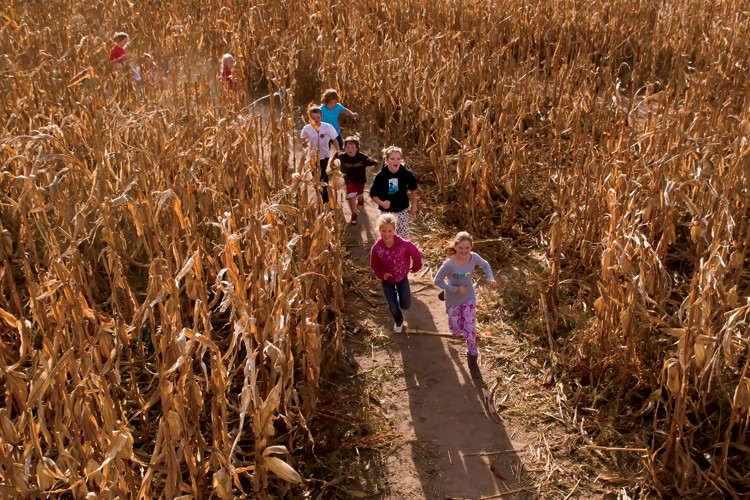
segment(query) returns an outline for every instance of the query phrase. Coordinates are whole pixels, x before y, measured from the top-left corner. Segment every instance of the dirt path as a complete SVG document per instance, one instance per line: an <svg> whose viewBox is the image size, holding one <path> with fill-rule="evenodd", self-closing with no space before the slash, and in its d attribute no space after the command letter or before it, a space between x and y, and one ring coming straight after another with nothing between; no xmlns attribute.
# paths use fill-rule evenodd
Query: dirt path
<svg viewBox="0 0 750 500"><path fill-rule="evenodd" d="M346 296L345 319L350 324L368 324L377 329L381 340L367 349L353 345L359 376L364 376L366 389L390 423L396 436L391 452L384 459L386 485L372 498L391 499L477 499L517 488L524 472L516 452L528 444L512 439L503 424L493 421L486 406L482 380L473 381L467 371L465 342L443 337L407 333L414 330L448 333L448 325L443 302L437 299L438 290L432 283L433 269L410 277L413 300L411 309L405 312L406 323L405 334L392 333L393 322L377 281L373 281L369 288L352 291ZM358 225L349 227L345 240L356 267L369 271L369 252L378 235L375 223L380 211L368 198ZM485 380L493 377L480 355L480 364ZM502 498L530 498L530 493L520 492ZM420 236L412 227L413 240L419 246ZM351 219L347 205L344 210L346 220Z"/></svg>

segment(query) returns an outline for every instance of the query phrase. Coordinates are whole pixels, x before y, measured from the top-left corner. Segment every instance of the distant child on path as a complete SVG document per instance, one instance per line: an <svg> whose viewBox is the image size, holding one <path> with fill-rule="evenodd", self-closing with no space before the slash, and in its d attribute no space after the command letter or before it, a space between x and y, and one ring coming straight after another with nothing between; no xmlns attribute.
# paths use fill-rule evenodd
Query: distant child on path
<svg viewBox="0 0 750 500"><path fill-rule="evenodd" d="M354 117L356 120L358 117L358 113L353 112L338 103L339 95L335 89L327 89L322 96L323 105L321 107L323 115L323 122L332 125L335 129L337 133L336 139L339 150L344 148L344 143L342 140L338 120L341 113Z"/></svg>
<svg viewBox="0 0 750 500"><path fill-rule="evenodd" d="M394 332L399 333L403 331L403 317L402 310L410 309L411 297L408 276L408 272L417 272L422 266L421 254L414 244L401 238L395 234L396 222L394 214L383 214L378 219L377 226L381 236L373 246L371 250L370 264L377 277L382 280L382 288L391 313L395 321Z"/></svg>
<svg viewBox="0 0 750 500"><path fill-rule="evenodd" d="M409 226L409 213L414 216L417 212L417 182L413 172L402 165L402 149L391 145L383 151L386 165L376 175L370 188L370 197L379 207L381 211L393 213L397 220L397 234L406 240L410 239Z"/></svg>
<svg viewBox="0 0 750 500"><path fill-rule="evenodd" d="M155 63L152 55L148 53L144 53L141 57L141 63L139 68L141 77L143 82L152 86L157 86L158 69Z"/></svg>
<svg viewBox="0 0 750 500"><path fill-rule="evenodd" d="M237 82L236 77L233 72L235 63L234 59L232 55L227 53L222 56L222 68L221 77L222 85L225 90L230 90L234 91L237 87Z"/></svg>
<svg viewBox="0 0 750 500"><path fill-rule="evenodd" d="M115 43L111 50L109 56L109 60L118 66L124 63L126 58L126 52L125 48L129 41L129 37L127 33L119 32L114 35L113 39Z"/></svg>
<svg viewBox="0 0 750 500"><path fill-rule="evenodd" d="M468 365L472 378L481 378L481 373L477 362L478 351L476 343L476 298L472 282L472 275L475 267L479 265L483 270L492 288L497 286L493 273L488 263L477 254L471 251L473 247L473 241L471 235L466 232L459 232L447 250L449 257L442 265L434 279L434 284L445 290L445 302L449 323L449 327L454 337L464 337L466 341Z"/></svg>
<svg viewBox="0 0 750 500"><path fill-rule="evenodd" d="M141 83L141 75L139 66L133 66L126 63L126 56L127 56L125 48L129 41L129 35L123 32L119 32L114 35L113 39L115 43L110 52L109 59L112 64L115 68L127 67L132 71L134 82L137 88Z"/></svg>
<svg viewBox="0 0 750 500"><path fill-rule="evenodd" d="M309 146L308 155L308 160L313 161L318 160L320 172L320 181L325 184L321 189L321 195L324 203L328 203L329 199L327 186L328 180L328 176L326 172L330 154L330 142L336 138L336 130L329 124L322 122L322 112L320 107L312 105L308 107L308 117L310 121L303 129L300 136L303 142L304 148ZM335 142L334 149L338 151Z"/></svg>
<svg viewBox="0 0 750 500"><path fill-rule="evenodd" d="M346 186L348 204L351 211L351 225L357 224L358 219L358 215L357 211L364 207L364 202L363 195L366 182L366 172L368 166L373 166L378 164L377 160L365 155L359 151L360 147L359 137L355 136L349 136L344 141L344 152L339 151L334 157L339 159Z"/></svg>

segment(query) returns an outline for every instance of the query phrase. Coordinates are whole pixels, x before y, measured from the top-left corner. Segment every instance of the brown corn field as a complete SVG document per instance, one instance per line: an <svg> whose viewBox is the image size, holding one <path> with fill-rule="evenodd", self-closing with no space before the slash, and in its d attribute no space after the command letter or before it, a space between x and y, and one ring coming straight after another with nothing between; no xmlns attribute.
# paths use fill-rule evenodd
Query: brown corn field
<svg viewBox="0 0 750 500"><path fill-rule="evenodd" d="M582 0L399 2L238 2L9 1L0 12L1 177L0 314L0 493L11 497L210 498L296 496L310 489L294 453L315 443L306 423L313 416L320 377L339 350L342 267L340 224L334 213L321 209L304 163L291 146L305 104L332 86L372 130L409 148L438 199L460 213L460 226L513 239L533 235L546 251L544 281L537 311L571 403L584 406L607 400L632 432L623 438L644 447L642 480L664 496L749 495L750 327L750 2ZM128 62L150 52L159 68L154 80L134 89L130 72L106 60L116 31L129 32ZM216 76L224 52L234 53L240 82L238 93L222 92ZM249 103L265 93L270 109L263 120Z"/></svg>

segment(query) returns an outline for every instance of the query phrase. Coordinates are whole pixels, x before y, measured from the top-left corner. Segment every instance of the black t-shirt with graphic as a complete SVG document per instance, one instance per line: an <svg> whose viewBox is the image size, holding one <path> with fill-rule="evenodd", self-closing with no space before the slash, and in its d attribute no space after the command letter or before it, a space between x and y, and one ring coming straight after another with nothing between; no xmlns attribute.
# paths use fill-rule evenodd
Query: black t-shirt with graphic
<svg viewBox="0 0 750 500"><path fill-rule="evenodd" d="M345 181L360 184L366 184L366 171L368 166L373 166L378 164L378 161L358 151L353 157L348 155L343 151L338 152L334 157L339 159L341 163L341 170L344 176Z"/></svg>
<svg viewBox="0 0 750 500"><path fill-rule="evenodd" d="M409 208L409 200L408 191L412 191L417 189L417 181L412 171L402 166L393 174L385 164L375 177L371 186L370 193L370 197L377 197L382 201L390 200L391 204L388 210L379 207L381 211L388 212L399 212Z"/></svg>

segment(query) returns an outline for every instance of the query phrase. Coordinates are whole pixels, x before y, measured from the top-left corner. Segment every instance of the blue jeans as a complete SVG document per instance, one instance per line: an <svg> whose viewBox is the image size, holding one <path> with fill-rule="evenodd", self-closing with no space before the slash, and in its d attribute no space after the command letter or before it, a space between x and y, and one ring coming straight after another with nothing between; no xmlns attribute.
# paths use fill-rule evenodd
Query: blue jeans
<svg viewBox="0 0 750 500"><path fill-rule="evenodd" d="M394 284L382 280L382 287L384 295L388 303L389 310L393 316L395 321L398 325L402 325L404 319L401 310L406 310L410 308L411 302L410 286L409 286L408 277Z"/></svg>

